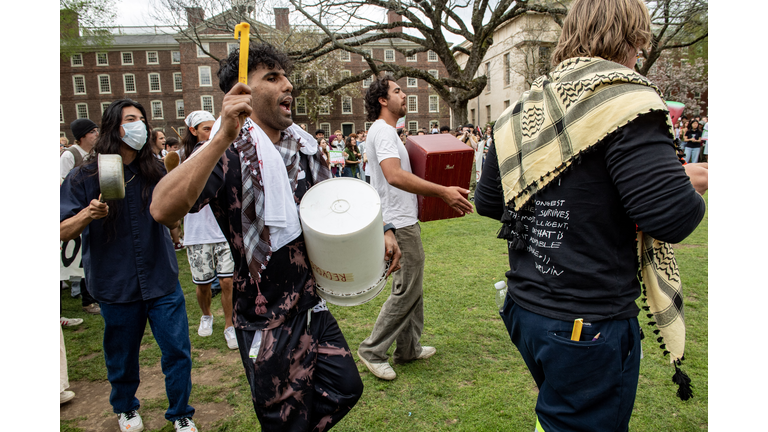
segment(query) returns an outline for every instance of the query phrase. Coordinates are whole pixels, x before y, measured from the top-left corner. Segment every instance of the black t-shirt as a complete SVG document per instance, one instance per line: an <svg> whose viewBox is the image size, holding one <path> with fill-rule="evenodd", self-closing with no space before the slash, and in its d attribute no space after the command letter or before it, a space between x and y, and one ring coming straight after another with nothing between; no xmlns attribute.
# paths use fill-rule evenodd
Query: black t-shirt
<svg viewBox="0 0 768 432"><path fill-rule="evenodd" d="M524 225L525 248L519 251L508 246L510 269L507 273L509 292L514 301L527 310L555 319L571 321L577 318L594 321L635 317L639 311L634 300L641 294L637 276L636 227L655 238L672 243L681 241L694 230L704 215L705 203L695 191L676 155L663 113L650 113L642 116L607 138L589 151L549 185L534 195L513 217ZM478 214L499 220L505 209L495 145L489 150L485 166L476 190L475 201Z"/></svg>
<svg viewBox="0 0 768 432"><path fill-rule="evenodd" d="M692 130L690 129L686 132L685 137L689 139L700 139L702 135L702 131L697 129L698 130ZM703 145L702 144L701 142L695 142L685 141L686 147L693 148L699 148Z"/></svg>

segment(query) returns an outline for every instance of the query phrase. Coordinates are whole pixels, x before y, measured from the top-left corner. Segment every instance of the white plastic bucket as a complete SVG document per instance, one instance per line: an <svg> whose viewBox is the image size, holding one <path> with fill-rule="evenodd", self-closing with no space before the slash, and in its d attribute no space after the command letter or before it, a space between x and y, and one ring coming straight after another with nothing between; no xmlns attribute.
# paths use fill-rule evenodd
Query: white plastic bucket
<svg viewBox="0 0 768 432"><path fill-rule="evenodd" d="M374 298L385 286L384 234L380 199L375 189L366 182L352 178L341 177L327 180L315 185L304 194L300 206L300 217L309 260L316 282L319 296L333 304L344 306L360 305Z"/></svg>

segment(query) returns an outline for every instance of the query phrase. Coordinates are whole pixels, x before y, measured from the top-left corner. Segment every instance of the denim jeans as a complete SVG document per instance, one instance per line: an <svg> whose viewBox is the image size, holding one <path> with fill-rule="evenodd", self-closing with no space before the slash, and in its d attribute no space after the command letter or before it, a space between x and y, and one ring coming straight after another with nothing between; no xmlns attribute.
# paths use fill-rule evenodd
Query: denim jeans
<svg viewBox="0 0 768 432"><path fill-rule="evenodd" d="M641 350L639 323L636 318L585 323L579 341L570 341L573 323L549 318L529 311L519 306L508 293L500 314L511 337L527 366L539 389L536 410L537 419L545 432L583 432L604 431L627 432L638 385Z"/></svg>
<svg viewBox="0 0 768 432"><path fill-rule="evenodd" d="M176 290L172 293L152 300L113 304L101 303L101 312L105 325L103 346L109 381L111 385L110 403L115 413L121 413L139 409L140 403L135 394L140 384L139 365L139 351L147 320L149 322L153 335L161 350L161 365L165 378L165 384L169 407L164 417L170 421L185 417L192 417L195 411L188 403L191 390L191 347L185 301L180 285L177 280Z"/></svg>
<svg viewBox="0 0 768 432"><path fill-rule="evenodd" d="M699 154L701 150L701 148L696 148L686 147L685 150L685 158L686 162L691 163L697 163L699 158Z"/></svg>

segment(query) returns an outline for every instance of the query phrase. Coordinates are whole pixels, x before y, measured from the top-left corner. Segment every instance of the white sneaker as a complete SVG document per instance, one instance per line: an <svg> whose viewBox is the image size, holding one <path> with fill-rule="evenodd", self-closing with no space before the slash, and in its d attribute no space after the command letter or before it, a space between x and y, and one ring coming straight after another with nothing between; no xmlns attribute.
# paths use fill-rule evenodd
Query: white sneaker
<svg viewBox="0 0 768 432"><path fill-rule="evenodd" d="M201 318L200 327L199 325L198 333L200 336L205 337L212 335L213 316L203 315Z"/></svg>
<svg viewBox="0 0 768 432"><path fill-rule="evenodd" d="M422 346L422 350L420 354L416 359L417 360L426 359L430 357L436 353L436 348L427 346Z"/></svg>
<svg viewBox="0 0 768 432"><path fill-rule="evenodd" d="M118 414L118 421L121 432L140 432L144 430L144 426L141 417L136 410L132 411Z"/></svg>
<svg viewBox="0 0 768 432"><path fill-rule="evenodd" d="M358 356L363 363L369 370L373 375L381 379L386 380L393 380L396 378L396 374L392 367L390 366L388 362L380 363L370 363L363 358L358 351Z"/></svg>
<svg viewBox="0 0 768 432"><path fill-rule="evenodd" d="M176 432L197 432L198 430L195 424L191 418L182 418L174 421L174 427Z"/></svg>
<svg viewBox="0 0 768 432"><path fill-rule="evenodd" d="M238 345L236 337L235 330L233 326L226 328L224 332L225 339L227 343L228 348L234 350L234 349L238 349Z"/></svg>
<svg viewBox="0 0 768 432"><path fill-rule="evenodd" d="M60 404L63 404L71 400L75 397L75 393L71 391L65 391L67 390L60 392Z"/></svg>
<svg viewBox="0 0 768 432"><path fill-rule="evenodd" d="M79 325L83 323L83 319L79 318L72 318L60 317L60 324L63 326L71 327Z"/></svg>

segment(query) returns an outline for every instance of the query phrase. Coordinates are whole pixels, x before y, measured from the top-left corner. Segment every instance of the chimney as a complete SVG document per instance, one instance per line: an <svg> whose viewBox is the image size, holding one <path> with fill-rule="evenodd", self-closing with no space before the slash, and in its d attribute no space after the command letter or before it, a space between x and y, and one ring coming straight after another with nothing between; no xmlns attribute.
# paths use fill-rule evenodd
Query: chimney
<svg viewBox="0 0 768 432"><path fill-rule="evenodd" d="M388 10L387 15L388 24L389 23L400 22L402 21L402 16L396 12L392 10ZM402 28L403 27L399 26L388 30L390 31L388 32L402 32Z"/></svg>
<svg viewBox="0 0 768 432"><path fill-rule="evenodd" d="M75 38L79 36L79 17L78 13L72 10L68 9L60 9L60 37L63 39L68 39Z"/></svg>
<svg viewBox="0 0 768 432"><path fill-rule="evenodd" d="M275 20L275 28L279 31L286 33L290 33L289 14L289 8L274 8Z"/></svg>
<svg viewBox="0 0 768 432"><path fill-rule="evenodd" d="M185 7L186 12L188 25L191 27L193 27L199 24L204 21L204 11L202 7Z"/></svg>

